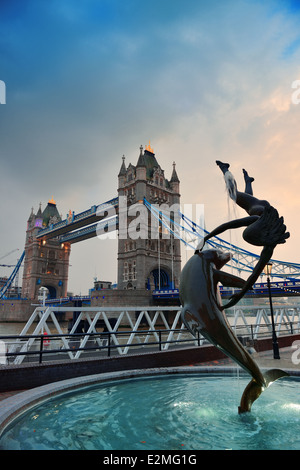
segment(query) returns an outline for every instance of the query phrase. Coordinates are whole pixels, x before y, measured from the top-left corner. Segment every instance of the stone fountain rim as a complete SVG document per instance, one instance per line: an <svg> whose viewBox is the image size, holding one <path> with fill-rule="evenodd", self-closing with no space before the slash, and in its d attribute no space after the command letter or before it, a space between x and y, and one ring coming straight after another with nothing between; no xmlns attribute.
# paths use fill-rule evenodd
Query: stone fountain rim
<svg viewBox="0 0 300 470"><path fill-rule="evenodd" d="M59 395L64 395L81 388L107 382L144 377L170 375L204 374L209 375L229 375L250 376L239 367L199 366L181 366L179 367L168 367L130 370L104 373L84 376L68 379L51 383L18 393L1 401L0 414L0 437L13 423L18 417L32 408ZM296 370L285 370L293 377L300 377L300 371ZM263 371L268 369L260 369Z"/></svg>

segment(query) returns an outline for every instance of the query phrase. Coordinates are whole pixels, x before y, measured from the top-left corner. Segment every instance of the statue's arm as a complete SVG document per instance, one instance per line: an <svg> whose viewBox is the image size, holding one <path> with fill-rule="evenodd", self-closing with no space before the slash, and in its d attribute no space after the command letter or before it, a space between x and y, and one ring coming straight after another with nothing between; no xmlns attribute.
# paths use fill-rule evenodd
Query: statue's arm
<svg viewBox="0 0 300 470"><path fill-rule="evenodd" d="M216 270L215 273L215 280L223 285L227 287L232 287L243 288L246 282L245 280L239 277L223 271Z"/></svg>
<svg viewBox="0 0 300 470"><path fill-rule="evenodd" d="M260 216L250 216L242 218L227 222L221 225L214 229L214 230L204 237L203 242L203 246L205 242L211 238L220 234L227 230L232 229L239 228L244 226L248 226L255 222L259 217Z"/></svg>
<svg viewBox="0 0 300 470"><path fill-rule="evenodd" d="M229 308L235 305L245 294L248 290L252 288L253 284L255 283L262 271L265 266L271 258L274 250L274 246L265 246L262 251L259 260L254 269L252 273L246 281L242 289L237 293L232 296L230 301L222 307L222 309Z"/></svg>

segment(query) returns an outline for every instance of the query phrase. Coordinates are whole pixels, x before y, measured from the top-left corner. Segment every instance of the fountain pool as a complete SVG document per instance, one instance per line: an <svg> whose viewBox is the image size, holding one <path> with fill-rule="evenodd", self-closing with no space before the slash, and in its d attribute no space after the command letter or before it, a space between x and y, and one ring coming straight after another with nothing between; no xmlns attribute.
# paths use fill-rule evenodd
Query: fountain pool
<svg viewBox="0 0 300 470"><path fill-rule="evenodd" d="M145 377L141 373L128 377L123 373L121 379L116 372L112 380L101 381L101 375L98 382L50 397L43 397L41 402L29 405L29 408L6 424L0 437L0 449L52 449L73 450L77 449L118 450L151 450L252 449L300 449L300 382L298 378L290 377L279 380L266 390L253 405L251 413L238 415L238 407L241 395L250 378L244 374L236 375L215 373L211 374L200 372L196 367L185 371L173 373L162 370L144 371Z"/></svg>

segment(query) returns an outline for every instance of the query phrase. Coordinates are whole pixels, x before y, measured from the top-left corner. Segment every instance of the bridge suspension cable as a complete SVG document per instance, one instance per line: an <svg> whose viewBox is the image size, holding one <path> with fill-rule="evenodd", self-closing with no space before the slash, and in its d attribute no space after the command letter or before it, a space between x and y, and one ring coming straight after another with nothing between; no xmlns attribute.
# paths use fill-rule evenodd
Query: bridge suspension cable
<svg viewBox="0 0 300 470"><path fill-rule="evenodd" d="M11 286L14 280L18 273L24 258L25 254L25 250L24 250L15 267L12 273L0 291L0 299L5 298L5 294Z"/></svg>
<svg viewBox="0 0 300 470"><path fill-rule="evenodd" d="M175 237L182 241L186 247L195 249L204 236L210 232L197 224L179 210L173 220L170 216L170 211L166 211L162 208L151 204L144 198L144 204L155 218ZM251 273L260 256L226 241L216 236L205 243L212 248L230 251L232 254L232 258L228 266L240 272ZM287 262L271 259L273 265L272 270L272 277L277 277L290 280L294 280L300 276L300 264L296 263ZM181 220L178 223L175 219Z"/></svg>
<svg viewBox="0 0 300 470"><path fill-rule="evenodd" d="M0 260L1 260L11 254L15 252L15 251L19 251L18 247L17 249L15 249L7 253L1 257L0 256Z"/></svg>

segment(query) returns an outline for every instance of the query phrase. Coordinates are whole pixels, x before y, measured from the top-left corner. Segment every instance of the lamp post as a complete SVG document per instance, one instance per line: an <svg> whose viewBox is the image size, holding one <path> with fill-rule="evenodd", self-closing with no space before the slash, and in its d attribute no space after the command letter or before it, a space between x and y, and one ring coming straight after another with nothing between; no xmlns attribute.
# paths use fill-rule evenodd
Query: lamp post
<svg viewBox="0 0 300 470"><path fill-rule="evenodd" d="M280 359L279 350L275 328L273 310L271 293L270 276L272 268L272 263L267 263L264 269L264 272L267 276L267 280L269 296L270 308L271 313L272 329L272 333L273 351L273 355L274 359Z"/></svg>

